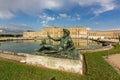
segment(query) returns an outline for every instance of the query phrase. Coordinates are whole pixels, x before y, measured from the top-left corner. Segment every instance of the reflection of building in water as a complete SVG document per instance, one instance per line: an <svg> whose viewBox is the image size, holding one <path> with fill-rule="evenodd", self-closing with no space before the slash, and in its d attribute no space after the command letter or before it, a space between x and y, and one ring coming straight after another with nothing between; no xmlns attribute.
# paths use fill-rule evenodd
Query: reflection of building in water
<svg viewBox="0 0 120 80"><path fill-rule="evenodd" d="M86 48L87 46L87 40L83 39L73 39L73 40L75 47L80 48Z"/></svg>
<svg viewBox="0 0 120 80"><path fill-rule="evenodd" d="M90 45L100 45L101 43L95 41L89 40L88 43Z"/></svg>
<svg viewBox="0 0 120 80"><path fill-rule="evenodd" d="M85 48L89 45L87 45L87 40L83 39L72 39L74 43L74 45L75 47L84 49ZM21 42L28 43L33 43L33 42L37 44L40 44L41 42L41 40L35 40L37 41L33 40L25 40ZM51 41L53 45L59 45L60 42L58 40L57 42L52 40ZM46 39L46 42L49 43L49 39Z"/></svg>
<svg viewBox="0 0 120 80"><path fill-rule="evenodd" d="M59 37L63 35L63 28L55 27L46 27L42 28L43 29L39 32L25 32L23 33L23 37L34 37L34 38L36 37L39 38L37 37L42 38L47 38L47 32L49 32L49 34L53 37ZM67 27L66 30L67 28L70 32L70 34L72 38L76 38L87 37L87 28L85 27Z"/></svg>
<svg viewBox="0 0 120 80"><path fill-rule="evenodd" d="M112 39L113 38L114 39L118 38L119 35L120 37L120 30L111 30L107 31L88 31L88 34L89 38L99 38Z"/></svg>
<svg viewBox="0 0 120 80"><path fill-rule="evenodd" d="M85 39L79 39L75 38L73 39L72 39L75 47L80 48L86 48L87 46L87 40ZM59 41L55 41L51 40L52 44L55 45L59 45L61 43ZM49 40L47 38L47 43L49 43Z"/></svg>
<svg viewBox="0 0 120 80"><path fill-rule="evenodd" d="M93 47L97 46L100 46L100 43L90 40L82 39L73 39L73 40L75 47L82 49L84 49L88 47L88 46L92 46L90 47L95 46Z"/></svg>

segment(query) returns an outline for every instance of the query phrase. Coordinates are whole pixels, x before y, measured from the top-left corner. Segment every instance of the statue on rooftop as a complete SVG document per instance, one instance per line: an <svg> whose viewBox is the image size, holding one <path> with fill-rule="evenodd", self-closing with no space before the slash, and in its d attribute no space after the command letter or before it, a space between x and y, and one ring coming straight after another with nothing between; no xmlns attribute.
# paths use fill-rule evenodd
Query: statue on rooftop
<svg viewBox="0 0 120 80"><path fill-rule="evenodd" d="M40 45L40 49L37 51L42 52L46 54L58 54L64 56L62 57L66 57L74 59L78 59L79 58L79 54L77 49L74 47L74 44L71 37L70 36L70 31L66 29L63 29L63 36L60 38L54 38L49 35L49 33L47 33L49 40L52 39L50 40L56 41L60 41L60 44L58 45L54 45L50 42L48 43L47 44L45 39L43 39Z"/></svg>

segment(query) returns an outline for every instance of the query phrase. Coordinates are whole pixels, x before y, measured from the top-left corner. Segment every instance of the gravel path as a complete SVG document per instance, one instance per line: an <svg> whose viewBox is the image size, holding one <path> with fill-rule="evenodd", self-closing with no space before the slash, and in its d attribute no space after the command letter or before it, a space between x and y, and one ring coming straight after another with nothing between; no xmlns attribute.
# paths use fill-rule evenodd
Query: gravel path
<svg viewBox="0 0 120 80"><path fill-rule="evenodd" d="M109 57L105 59L106 61L118 71L119 74L120 72L120 54L116 54L112 55L108 56Z"/></svg>

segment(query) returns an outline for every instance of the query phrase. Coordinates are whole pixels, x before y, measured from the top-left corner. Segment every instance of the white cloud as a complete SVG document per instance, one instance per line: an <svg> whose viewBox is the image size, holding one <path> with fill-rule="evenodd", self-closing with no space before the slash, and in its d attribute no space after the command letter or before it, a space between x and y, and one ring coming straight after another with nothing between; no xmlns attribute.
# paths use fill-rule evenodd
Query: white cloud
<svg viewBox="0 0 120 80"><path fill-rule="evenodd" d="M80 20L80 15L79 14L75 14L72 16L68 15L65 13L60 13L58 17L57 15L57 19L63 18L67 18L65 19L72 21Z"/></svg>
<svg viewBox="0 0 120 80"><path fill-rule="evenodd" d="M99 22L95 22L92 24L99 26L97 25L101 25L101 23Z"/></svg>
<svg viewBox="0 0 120 80"><path fill-rule="evenodd" d="M76 14L76 20L80 20L80 15L78 14Z"/></svg>
<svg viewBox="0 0 120 80"><path fill-rule="evenodd" d="M92 29L88 27L87 30L91 30Z"/></svg>
<svg viewBox="0 0 120 80"><path fill-rule="evenodd" d="M58 2L60 1L54 0L44 0L45 2L44 1L46 8L50 9L54 8L59 7L62 5Z"/></svg>
<svg viewBox="0 0 120 80"><path fill-rule="evenodd" d="M31 30L32 28L32 27L26 24L18 24L14 23L10 23L5 25L6 29L19 30Z"/></svg>
<svg viewBox="0 0 120 80"><path fill-rule="evenodd" d="M42 27L43 26L45 26L43 27L48 26L48 22L50 21L54 21L55 19L55 18L44 13L39 16L39 17L41 20Z"/></svg>
<svg viewBox="0 0 120 80"><path fill-rule="evenodd" d="M72 2L77 3L81 6L87 6L98 5L101 7L99 8L94 7L92 10L94 14L98 15L105 12L113 10L118 6L113 2L116 0L72 0Z"/></svg>
<svg viewBox="0 0 120 80"><path fill-rule="evenodd" d="M70 17L68 15L64 13L60 13L59 16L63 18L65 18Z"/></svg>
<svg viewBox="0 0 120 80"><path fill-rule="evenodd" d="M77 20L80 20L80 17L78 17Z"/></svg>
<svg viewBox="0 0 120 80"><path fill-rule="evenodd" d="M2 30L0 30L0 33L4 31Z"/></svg>
<svg viewBox="0 0 120 80"><path fill-rule="evenodd" d="M55 20L55 18L53 17L48 16L47 18L46 16L46 20L49 21Z"/></svg>
<svg viewBox="0 0 120 80"><path fill-rule="evenodd" d="M116 0L0 0L0 18L7 18L5 19L11 18L17 15L15 15L15 14L20 11L27 14L31 15L35 15L35 16L37 15L45 9L49 9L54 10L67 8L67 9L74 6L74 5L79 4L79 5L84 7L85 6L99 5L101 7L99 8L94 7L93 12L93 13L97 15L98 14L103 13L107 11L113 10L115 9L117 5L113 2ZM61 16L65 17L68 15L62 14L61 15Z"/></svg>
<svg viewBox="0 0 120 80"><path fill-rule="evenodd" d="M114 26L114 28L112 29L109 30L120 30L120 26Z"/></svg>
<svg viewBox="0 0 120 80"><path fill-rule="evenodd" d="M112 2L110 2L106 0L105 2L105 0L99 5L102 6L98 9L94 9L93 11L96 15L100 15L98 14L102 13L113 10L117 7L112 1L113 0L109 0Z"/></svg>
<svg viewBox="0 0 120 80"><path fill-rule="evenodd" d="M20 11L30 15L37 15L41 12L43 11L41 10L48 9L59 9L62 5L62 3L60 1L56 0L0 0L0 18L11 18L15 15L12 13L16 13Z"/></svg>
<svg viewBox="0 0 120 80"><path fill-rule="evenodd" d="M42 24L47 24L46 21L41 21Z"/></svg>
<svg viewBox="0 0 120 80"><path fill-rule="evenodd" d="M0 18L5 19L9 19L15 16L10 12L8 11L0 11Z"/></svg>
<svg viewBox="0 0 120 80"><path fill-rule="evenodd" d="M7 33L11 33L9 34L14 33L21 33L28 30L32 30L34 29L30 26L26 24L20 24L12 23L8 23L10 24L0 25L0 33L4 33L2 34Z"/></svg>

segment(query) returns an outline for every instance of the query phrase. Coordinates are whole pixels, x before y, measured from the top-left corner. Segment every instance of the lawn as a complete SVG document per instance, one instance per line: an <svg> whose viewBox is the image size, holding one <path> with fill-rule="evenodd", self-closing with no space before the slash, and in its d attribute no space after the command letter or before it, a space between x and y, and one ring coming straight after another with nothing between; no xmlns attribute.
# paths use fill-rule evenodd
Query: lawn
<svg viewBox="0 0 120 80"><path fill-rule="evenodd" d="M87 66L86 67L86 72L84 76L82 76L74 74L62 72L54 70L43 68L42 67L40 68L36 67L23 64L15 62L2 59L0 59L0 80L116 80L120 80L120 74L117 73L103 58L103 56L110 54L120 53L120 47L119 45L115 45L115 48L111 50L107 51L94 52L90 53L84 53L84 54L86 61ZM54 78L55 76L55 79Z"/></svg>
<svg viewBox="0 0 120 80"><path fill-rule="evenodd" d="M120 74L119 74L106 62L103 58L103 56L113 54L120 53L120 46L118 45L113 46L116 47L114 49L107 51L103 51L91 53L86 53L84 54L85 56L87 66L86 67L86 74L87 80L120 80Z"/></svg>

